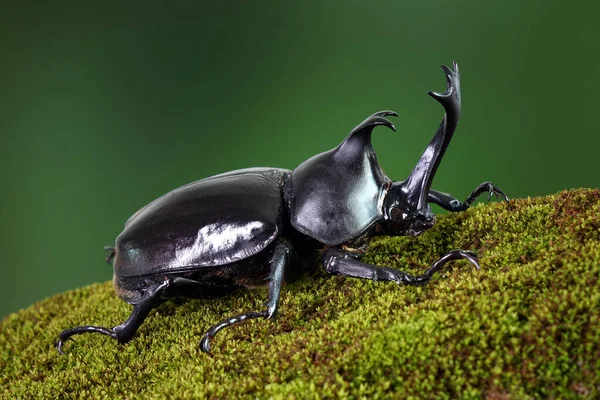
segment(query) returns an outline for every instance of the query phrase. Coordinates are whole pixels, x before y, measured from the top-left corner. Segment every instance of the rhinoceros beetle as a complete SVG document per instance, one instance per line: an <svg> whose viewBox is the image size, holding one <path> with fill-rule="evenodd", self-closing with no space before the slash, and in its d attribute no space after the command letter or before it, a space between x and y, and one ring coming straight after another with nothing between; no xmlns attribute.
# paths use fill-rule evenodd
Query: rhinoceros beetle
<svg viewBox="0 0 600 400"><path fill-rule="evenodd" d="M320 253L323 267L328 273L373 280L382 280L411 285L426 283L442 266L452 260L465 259L479 269L476 253L456 249L445 254L420 276L413 276L396 269L368 264L360 261L368 237L379 235L404 235L417 236L434 225L435 217L428 204L434 203L451 212L466 210L483 191L509 200L504 193L490 182L482 183L462 202L448 194L429 189L436 171L457 126L460 113L460 77L457 63L451 68L442 66L447 82L445 93L428 92L445 108L445 114L437 131L410 175L403 181L391 181L379 166L370 140L374 127L383 126L395 130L394 126L386 117L398 115L391 111L376 112L354 128L339 146L310 158L292 171L274 168L249 168L217 175L175 189L147 205L129 218L107 260L113 261L115 291L120 298L133 306L133 311L125 322L113 328L82 326L64 330L59 336L57 347L61 354L63 343L74 335L90 332L105 334L124 344L129 341L152 309L165 300L176 296L210 298L226 295L237 289L259 287L268 282L268 299L264 310L248 312L228 318L208 329L200 343L201 350L209 354L211 339L224 328L255 318L273 318L277 313L282 283L291 280L300 262Z"/></svg>

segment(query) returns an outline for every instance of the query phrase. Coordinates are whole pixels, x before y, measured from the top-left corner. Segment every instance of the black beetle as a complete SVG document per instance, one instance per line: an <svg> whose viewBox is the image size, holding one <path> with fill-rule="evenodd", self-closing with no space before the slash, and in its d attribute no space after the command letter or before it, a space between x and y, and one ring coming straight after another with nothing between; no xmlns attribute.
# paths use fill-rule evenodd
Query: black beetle
<svg viewBox="0 0 600 400"><path fill-rule="evenodd" d="M204 179L173 190L138 211L127 222L108 258L114 261L114 287L118 296L134 307L126 322L113 328L82 326L64 330L59 336L57 347L62 354L62 344L74 335L89 332L103 333L124 344L130 340L151 310L164 300L176 296L208 298L223 296L237 289L258 287L269 281L266 309L233 316L211 327L200 342L201 351L209 352L211 339L222 329L253 318L271 318L276 315L282 284L290 280L299 262L322 250L322 264L328 273L373 280L383 280L412 285L425 283L445 264L451 260L466 259L479 269L476 253L456 249L445 254L422 275L414 276L392 268L370 265L359 260L368 238L377 235L418 235L434 225L435 219L428 203L434 203L449 211L464 211L484 191L508 199L502 191L489 182L481 183L463 203L448 194L429 189L433 178L458 123L460 112L460 78L457 63L452 69L442 65L447 82L444 94L429 92L445 109L445 115L436 133L409 177L404 181L391 181L379 167L371 142L372 129L380 125L396 130L385 117L398 115L391 111L377 112L358 125L338 147L308 159L293 171L273 168L254 168L235 171Z"/></svg>

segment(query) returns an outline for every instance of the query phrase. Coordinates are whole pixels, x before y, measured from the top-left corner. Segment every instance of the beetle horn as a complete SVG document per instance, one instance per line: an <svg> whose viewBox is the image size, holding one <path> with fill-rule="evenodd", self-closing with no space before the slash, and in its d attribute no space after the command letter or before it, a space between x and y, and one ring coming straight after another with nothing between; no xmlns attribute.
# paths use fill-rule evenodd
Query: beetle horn
<svg viewBox="0 0 600 400"><path fill-rule="evenodd" d="M397 112L386 110L384 111L380 111L375 113L363 121L363 122L353 129L347 138L346 141L358 135L370 134L372 132L373 128L379 125L383 125L395 131L396 129L393 123L385 118L387 116L398 116Z"/></svg>
<svg viewBox="0 0 600 400"><path fill-rule="evenodd" d="M394 124L384 117L389 116L397 116L398 114L393 111L386 110L384 111L380 111L373 114L353 129L343 142L339 146L339 148L356 149L362 151L365 145L370 145L371 134L374 128L381 125L385 126L395 131L396 131Z"/></svg>
<svg viewBox="0 0 600 400"><path fill-rule="evenodd" d="M427 206L427 197L433 179L437 169L458 124L460 113L461 104L460 91L460 76L457 62L452 62L453 68L451 69L444 65L441 67L445 73L447 82L446 91L442 94L430 91L428 94L442 104L445 110L445 114L436 133L408 178L405 182L403 190L407 195L408 202L418 210L424 210Z"/></svg>

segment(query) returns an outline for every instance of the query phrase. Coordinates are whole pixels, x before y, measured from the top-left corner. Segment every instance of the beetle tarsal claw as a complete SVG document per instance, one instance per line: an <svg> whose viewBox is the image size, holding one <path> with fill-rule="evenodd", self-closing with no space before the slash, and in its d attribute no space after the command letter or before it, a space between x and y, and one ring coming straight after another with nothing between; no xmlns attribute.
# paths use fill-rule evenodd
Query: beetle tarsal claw
<svg viewBox="0 0 600 400"><path fill-rule="evenodd" d="M450 261L457 260L465 259L468 261L479 270L480 268L478 259L477 254L471 251L459 250L453 250L445 254L430 268L425 272L423 276L427 279L431 278L432 275L439 270L446 264Z"/></svg>
<svg viewBox="0 0 600 400"><path fill-rule="evenodd" d="M505 202L509 202L509 199L505 193L500 189L496 186L490 182L488 182L487 185L488 197L488 201L492 198L493 194L496 198L502 198Z"/></svg>
<svg viewBox="0 0 600 400"><path fill-rule="evenodd" d="M464 251L463 254L465 259L466 259L472 264L476 267L476 269L480 270L479 260L478 259L477 254L471 251Z"/></svg>
<svg viewBox="0 0 600 400"><path fill-rule="evenodd" d="M59 338L56 345L57 347L58 352L61 354L65 354L63 350L62 349L63 344L69 339L74 341L72 338L68 337L63 340L62 338Z"/></svg>
<svg viewBox="0 0 600 400"><path fill-rule="evenodd" d="M65 338L59 338L58 342L57 343L57 349L60 354L65 354L62 349L62 347L65 342L70 340L71 341L75 342L75 340L71 337L67 337Z"/></svg>
<svg viewBox="0 0 600 400"><path fill-rule="evenodd" d="M262 318L266 318L270 315L268 309L260 312L250 312L242 314L237 315L227 319L211 327L204 336L200 342L200 349L205 353L210 354L210 341L224 328L239 324L240 323L250 319Z"/></svg>
<svg viewBox="0 0 600 400"><path fill-rule="evenodd" d="M211 355L210 348L211 350L210 341L213 337L207 333L202 339L200 342L200 347L201 351L209 355Z"/></svg>
<svg viewBox="0 0 600 400"><path fill-rule="evenodd" d="M57 349L59 353L64 354L62 351L62 347L65 342L69 340L75 341L72 336L81 334L86 333L90 333L94 332L103 334L109 336L114 339L119 340L117 335L114 330L102 327L94 326L81 326L65 330L59 335L59 339L57 343Z"/></svg>
<svg viewBox="0 0 600 400"><path fill-rule="evenodd" d="M498 187L494 186L494 191L497 197L502 197L502 198L505 202L509 202L510 200L506 194L501 190Z"/></svg>

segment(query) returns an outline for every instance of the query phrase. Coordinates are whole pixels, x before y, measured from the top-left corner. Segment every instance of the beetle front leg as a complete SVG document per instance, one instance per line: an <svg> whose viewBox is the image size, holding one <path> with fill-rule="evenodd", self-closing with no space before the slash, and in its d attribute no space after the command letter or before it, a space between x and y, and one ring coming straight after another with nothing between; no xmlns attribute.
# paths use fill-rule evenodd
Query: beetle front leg
<svg viewBox="0 0 600 400"><path fill-rule="evenodd" d="M263 318L273 318L277 312L281 289L283 283L285 268L289 264L289 260L291 249L286 243L280 243L276 247L271 260L271 269L269 279L268 299L265 310L258 312L249 312L241 314L228 318L217 324L212 326L203 337L200 343L200 347L203 352L210 354L210 342L216 335L220 331L224 328L238 324L250 319Z"/></svg>
<svg viewBox="0 0 600 400"><path fill-rule="evenodd" d="M508 203L509 199L503 191L490 182L484 182L479 185L467 198L464 202L461 202L450 194L445 193L433 190L429 190L427 200L430 203L436 204L447 210L452 212L465 211L476 199L480 195L485 192L489 193L488 198L488 202L494 194L496 197L500 197Z"/></svg>
<svg viewBox="0 0 600 400"><path fill-rule="evenodd" d="M426 283L433 275L437 271L450 261L455 260L466 259L478 269L479 267L476 254L470 251L458 250L454 250L445 254L437 261L422 275L414 276L396 269L387 267L383 267L365 263L338 249L330 249L324 253L322 260L323 265L327 272L334 275L341 275L377 281L382 280L395 282L399 284L410 285L417 285Z"/></svg>
<svg viewBox="0 0 600 400"><path fill-rule="evenodd" d="M161 296L170 284L170 279L166 278L164 282L154 285L147 289L141 302L135 305L131 314L127 321L111 329L109 328L94 326L81 326L65 330L60 333L57 345L58 352L63 354L62 347L67 340L73 340L72 336L84 333L100 333L111 337L122 344L127 343L133 336L139 327L143 322L151 310L160 303Z"/></svg>

